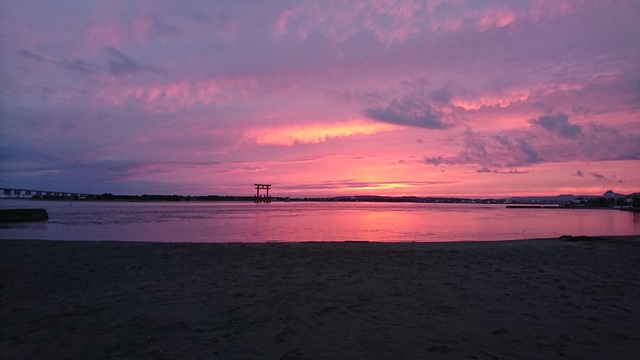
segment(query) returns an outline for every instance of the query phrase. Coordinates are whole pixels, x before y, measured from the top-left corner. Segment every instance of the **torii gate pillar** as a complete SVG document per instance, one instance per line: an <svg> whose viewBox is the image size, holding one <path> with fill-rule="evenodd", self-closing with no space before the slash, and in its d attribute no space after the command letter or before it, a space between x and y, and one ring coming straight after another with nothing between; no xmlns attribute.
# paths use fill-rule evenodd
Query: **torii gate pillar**
<svg viewBox="0 0 640 360"><path fill-rule="evenodd" d="M256 189L256 195L255 202L258 203L264 202L266 203L270 203L271 201L271 197L269 194L269 190L271 186L271 184L254 184ZM261 197L260 193L261 188L266 190L266 195Z"/></svg>

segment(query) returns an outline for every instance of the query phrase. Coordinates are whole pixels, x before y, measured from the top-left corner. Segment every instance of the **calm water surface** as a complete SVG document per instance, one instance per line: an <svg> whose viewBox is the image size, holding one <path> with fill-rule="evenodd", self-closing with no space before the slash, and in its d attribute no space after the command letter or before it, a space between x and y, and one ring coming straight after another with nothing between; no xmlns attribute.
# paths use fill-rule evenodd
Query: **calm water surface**
<svg viewBox="0 0 640 360"><path fill-rule="evenodd" d="M640 215L614 210L528 209L506 209L504 205L393 203L299 203L295 202L263 204L245 203L172 203L70 202L23 200L0 200L0 208L41 207L48 210L50 218L47 222L0 225L0 239L88 240L154 241L163 242L257 242L280 241L418 241L425 242L503 240L556 237L564 235L640 235Z"/></svg>

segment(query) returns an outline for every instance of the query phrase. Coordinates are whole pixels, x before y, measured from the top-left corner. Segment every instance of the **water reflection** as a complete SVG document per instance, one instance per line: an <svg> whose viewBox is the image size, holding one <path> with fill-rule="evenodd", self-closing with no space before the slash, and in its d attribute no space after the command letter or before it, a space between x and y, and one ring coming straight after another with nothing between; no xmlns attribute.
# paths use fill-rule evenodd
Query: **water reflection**
<svg viewBox="0 0 640 360"><path fill-rule="evenodd" d="M318 241L362 240L367 241L467 241L557 237L564 235L627 235L640 233L640 214L611 210L536 209L507 209L502 205L382 203L272 203L268 205L248 203L106 203L77 202L71 206L54 202L39 202L36 207L46 207L51 217L47 223L27 223L0 227L0 238L35 239L160 241L213 242Z"/></svg>

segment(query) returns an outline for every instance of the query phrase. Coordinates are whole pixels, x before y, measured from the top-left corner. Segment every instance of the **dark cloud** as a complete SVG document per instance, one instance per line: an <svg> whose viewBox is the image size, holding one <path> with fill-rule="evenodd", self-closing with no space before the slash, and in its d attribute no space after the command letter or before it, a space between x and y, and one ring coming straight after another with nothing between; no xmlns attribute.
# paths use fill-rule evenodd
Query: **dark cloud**
<svg viewBox="0 0 640 360"><path fill-rule="evenodd" d="M168 161L150 162L139 160L92 159L88 160L81 157L70 158L59 149L45 148L38 150L29 148L18 143L9 146L0 146L0 154L4 154L0 165L0 172L5 173L4 165L11 168L11 176L7 176L3 179L6 184L18 184L22 187L51 191L73 191L91 193L113 192L122 193L129 183L139 174L150 174L169 173L177 169L197 167L207 169L221 164L215 161L196 162L190 161ZM145 193L150 189L142 187L136 193Z"/></svg>
<svg viewBox="0 0 640 360"><path fill-rule="evenodd" d="M610 126L590 123L584 127L585 136L582 143L580 143L582 153L592 160L636 160L640 159L640 135L631 133L622 133L617 129Z"/></svg>
<svg viewBox="0 0 640 360"><path fill-rule="evenodd" d="M27 59L41 63L42 62L46 60L45 58L41 56L28 51L23 49L22 48L19 52L18 50L18 55Z"/></svg>
<svg viewBox="0 0 640 360"><path fill-rule="evenodd" d="M509 152L514 161L507 163L506 166L521 166L539 163L543 161L538 154L527 140L520 138L511 139L503 135L497 135L493 138Z"/></svg>
<svg viewBox="0 0 640 360"><path fill-rule="evenodd" d="M486 143L481 139L469 131L466 131L465 146L464 150L460 152L459 156L469 162L478 163L483 163L486 161L487 155Z"/></svg>
<svg viewBox="0 0 640 360"><path fill-rule="evenodd" d="M433 157L424 156L423 159L424 163L427 164L431 165L438 166L441 164L447 163L447 161L444 157L440 156L431 156Z"/></svg>
<svg viewBox="0 0 640 360"><path fill-rule="evenodd" d="M533 105L541 109L546 113L548 114L552 112L553 111L553 107L552 106L541 102L538 102Z"/></svg>
<svg viewBox="0 0 640 360"><path fill-rule="evenodd" d="M82 73L92 73L96 71L95 67L91 64L83 60L79 59L71 60L64 59L54 63L59 66L71 71Z"/></svg>
<svg viewBox="0 0 640 360"><path fill-rule="evenodd" d="M524 174L530 172L525 170L512 169L506 170L494 169L490 169L486 167L484 167L475 171L478 173L485 173L506 174Z"/></svg>
<svg viewBox="0 0 640 360"><path fill-rule="evenodd" d="M179 32L179 28L175 25L165 22L161 20L155 20L151 28L155 33L162 36L175 34Z"/></svg>
<svg viewBox="0 0 640 360"><path fill-rule="evenodd" d="M0 136L0 166L7 166L14 171L28 173L32 172L51 171L55 170L62 160L50 151L44 150L40 147L35 147L30 143L22 139L15 138L8 138ZM5 169L0 168L0 171Z"/></svg>
<svg viewBox="0 0 640 360"><path fill-rule="evenodd" d="M431 92L428 91L428 82L421 78L410 81L401 81L400 83L408 88L408 92L399 98L394 98L385 105L371 106L364 109L364 114L371 119L392 124L430 129L446 129L453 126L443 121L445 114L444 110L449 106L452 96L450 92L444 87Z"/></svg>
<svg viewBox="0 0 640 360"><path fill-rule="evenodd" d="M382 92L378 91L368 91L352 90L348 89L346 90L324 89L325 93L338 101L350 102L351 101L359 102L363 104L376 104L385 101L386 98Z"/></svg>
<svg viewBox="0 0 640 360"><path fill-rule="evenodd" d="M581 133L581 127L578 125L570 124L568 120L568 116L562 113L551 115L544 115L539 117L535 119L531 119L529 122L534 125L540 126L547 130L558 133L563 137L568 138L573 138Z"/></svg>
<svg viewBox="0 0 640 360"><path fill-rule="evenodd" d="M542 162L543 160L533 146L519 134L499 135L487 137L473 133L469 128L464 133L465 138L464 143L464 149L453 156L423 156L423 163L436 166L443 165L463 165L474 164L482 166L477 172L481 172L506 173L510 174L517 173L523 173L523 171L510 169L517 167L530 165ZM501 170L506 168L511 170Z"/></svg>
<svg viewBox="0 0 640 360"><path fill-rule="evenodd" d="M114 47L109 46L104 49L114 58L108 61L109 69L110 73L117 76L147 72L151 72L156 73L161 72L159 68L149 65L139 63L125 55Z"/></svg>
<svg viewBox="0 0 640 360"><path fill-rule="evenodd" d="M189 16L194 20L202 25L209 25L218 33L224 33L232 30L233 26L233 19L227 14L222 13L210 16L200 13Z"/></svg>
<svg viewBox="0 0 640 360"><path fill-rule="evenodd" d="M573 113L581 115L588 115L591 111L590 109L581 105L577 104L578 105L573 105L572 108Z"/></svg>
<svg viewBox="0 0 640 360"><path fill-rule="evenodd" d="M399 125L425 128L430 129L445 129L449 127L441 121L442 116L441 114L432 112L431 109L425 109L418 113L403 112L396 109L392 106L384 108L373 108L365 109L364 113L369 118L383 122Z"/></svg>
<svg viewBox="0 0 640 360"><path fill-rule="evenodd" d="M104 185L110 182L119 182L125 179L131 179L141 174L169 173L183 169L200 169L207 170L222 164L218 161L211 160L199 161L190 160L180 161L99 158L104 153L98 144L87 143L77 140L72 144L63 143L57 145L47 141L41 141L37 146L33 146L34 140L26 137L21 138L13 137L9 139L0 135L0 173L9 174L6 170L11 169L11 175L2 179L7 183L24 184L35 181L41 184L32 183L36 188L44 190L55 190L56 186L49 184L48 180L55 178L89 187Z"/></svg>
<svg viewBox="0 0 640 360"><path fill-rule="evenodd" d="M629 132L624 132L611 126L592 123L588 123L579 127L579 133L573 137L562 137L560 142L557 137L545 136L544 132L549 131L540 124L556 129L560 133L571 134L575 131L572 124L568 123L567 118L562 115L540 116L534 127L504 131L497 135L485 134L476 134L469 130L465 131L462 148L458 153L445 156L424 156L422 162L429 165L479 165L484 168L493 169L498 169L527 166L545 162L550 163L560 163L574 161L605 161L640 160L640 135ZM585 173L578 171L572 175L584 177Z"/></svg>
<svg viewBox="0 0 640 360"><path fill-rule="evenodd" d="M618 180L616 175L607 176L597 172L591 172L590 174L597 182L612 183L622 183L623 181L619 179Z"/></svg>
<svg viewBox="0 0 640 360"><path fill-rule="evenodd" d="M205 24L210 22L210 19L206 16L202 14L195 14L191 16L191 18L197 21Z"/></svg>
<svg viewBox="0 0 640 360"><path fill-rule="evenodd" d="M432 100L436 103L442 105L446 105L450 103L452 96L452 95L447 89L443 88L437 90L432 93Z"/></svg>
<svg viewBox="0 0 640 360"><path fill-rule="evenodd" d="M536 151L532 147L528 142L522 139L518 139L516 143L517 143L517 147L524 156L525 164L529 164L542 162L543 159L541 159Z"/></svg>
<svg viewBox="0 0 640 360"><path fill-rule="evenodd" d="M372 107L364 110L365 115L371 119L379 121L398 125L416 127L431 129L445 129L451 126L442 121L443 115L440 111L435 110L429 106L409 98L405 98L401 100L394 99L385 107Z"/></svg>
<svg viewBox="0 0 640 360"><path fill-rule="evenodd" d="M43 56L21 49L18 53L21 57L40 63L50 63L61 67L71 71L82 73L91 73L96 71L95 67L89 63L81 59L67 60L69 59L63 59L59 61L48 59Z"/></svg>

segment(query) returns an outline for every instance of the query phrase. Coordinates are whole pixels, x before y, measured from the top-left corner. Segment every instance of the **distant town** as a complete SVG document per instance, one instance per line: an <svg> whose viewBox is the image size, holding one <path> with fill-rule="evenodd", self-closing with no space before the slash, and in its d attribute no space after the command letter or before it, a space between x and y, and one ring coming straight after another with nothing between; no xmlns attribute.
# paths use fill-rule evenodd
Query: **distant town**
<svg viewBox="0 0 640 360"><path fill-rule="evenodd" d="M173 202L219 202L226 201L253 202L303 202L307 201L322 202L391 202L420 203L458 203L481 204L532 205L553 205L553 207L576 208L612 208L635 211L640 211L640 193L626 194L619 194L609 189L600 196L592 195L577 195L569 194L553 196L536 196L493 198L434 197L406 196L389 196L367 195L324 197L291 197L269 196L267 201L262 197L250 196L206 195L202 196L180 195L116 195L109 193L93 194L0 188L0 199L22 199L45 200L82 201L150 201Z"/></svg>

